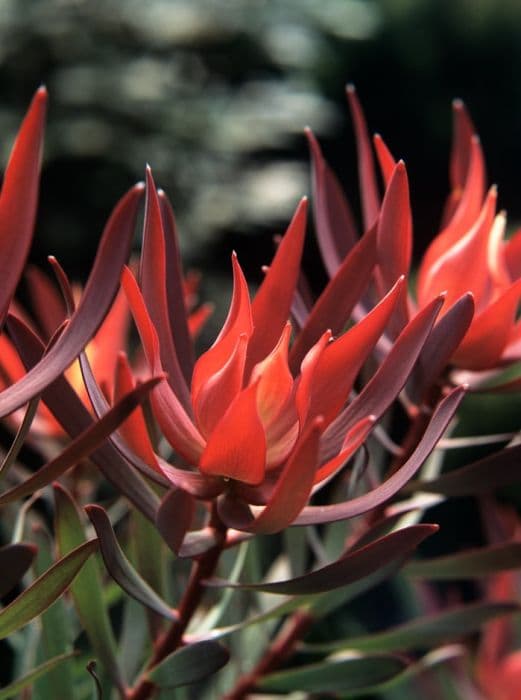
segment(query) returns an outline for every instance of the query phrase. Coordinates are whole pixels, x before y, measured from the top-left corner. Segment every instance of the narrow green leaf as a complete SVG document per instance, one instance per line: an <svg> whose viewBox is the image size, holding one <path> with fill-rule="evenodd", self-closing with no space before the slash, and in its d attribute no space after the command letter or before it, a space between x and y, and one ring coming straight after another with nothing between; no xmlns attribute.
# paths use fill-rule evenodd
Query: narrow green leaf
<svg viewBox="0 0 521 700"><path fill-rule="evenodd" d="M483 624L499 616L511 614L519 611L520 607L517 603L509 602L499 602L497 603L477 603L459 607L450 610L419 618L395 627L383 632L323 644L309 645L308 649L313 652L324 652L329 653L348 649L363 652L376 652L407 651L413 649L427 649L477 631Z"/></svg>
<svg viewBox="0 0 521 700"><path fill-rule="evenodd" d="M25 625L44 611L65 591L88 558L99 547L96 539L87 542L74 550L53 565L28 588L11 603L0 612L0 640L8 636Z"/></svg>
<svg viewBox="0 0 521 700"><path fill-rule="evenodd" d="M177 619L177 612L167 605L136 571L125 556L118 543L108 516L102 507L95 505L88 505L86 510L99 538L100 550L108 572L124 591L150 609L171 620Z"/></svg>
<svg viewBox="0 0 521 700"><path fill-rule="evenodd" d="M403 568L403 573L409 576L417 578L428 578L432 580L445 580L471 578L483 576L521 567L521 542L507 542L509 543L475 549L451 555L416 561L408 564Z"/></svg>
<svg viewBox="0 0 521 700"><path fill-rule="evenodd" d="M301 691L312 693L363 691L364 687L371 686L387 681L401 673L406 667L406 663L402 658L390 655L379 654L368 656L353 655L349 658L330 659L324 662L303 666L287 671L270 674L259 682L258 687L264 691L284 692Z"/></svg>
<svg viewBox="0 0 521 700"><path fill-rule="evenodd" d="M43 662L72 651L73 630L70 624L71 620L63 598L59 598L40 615L40 642L38 646L37 662ZM33 693L35 699L51 697L71 697L73 693L73 677L70 661L58 670L52 670L36 681ZM49 532L40 527L35 533L38 550L34 565L35 575L41 575L52 566L54 550L53 541Z"/></svg>
<svg viewBox="0 0 521 700"><path fill-rule="evenodd" d="M81 624L87 635L94 652L117 688L123 689L125 684L118 664L116 644L103 596L102 584L98 562L93 556L85 565L72 584L71 591L77 613ZM60 484L54 484L54 490L56 507L55 526L58 545L61 555L66 554L86 540L80 514L70 494Z"/></svg>
<svg viewBox="0 0 521 700"><path fill-rule="evenodd" d="M73 658L76 652L72 652L52 658L36 667L22 677L14 681L7 686L0 688L0 700L8 700L14 697L24 689L34 684L35 681L44 676L51 671L55 670L65 662Z"/></svg>
<svg viewBox="0 0 521 700"><path fill-rule="evenodd" d="M216 641L204 641L185 646L168 656L148 674L150 680L161 688L175 688L197 682L216 672L229 661L229 651Z"/></svg>

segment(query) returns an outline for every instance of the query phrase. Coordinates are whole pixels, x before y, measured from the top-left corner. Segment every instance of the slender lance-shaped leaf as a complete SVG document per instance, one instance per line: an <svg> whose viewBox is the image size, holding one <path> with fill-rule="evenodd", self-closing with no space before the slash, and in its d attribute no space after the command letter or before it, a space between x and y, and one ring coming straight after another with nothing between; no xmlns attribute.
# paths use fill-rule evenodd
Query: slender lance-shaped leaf
<svg viewBox="0 0 521 700"><path fill-rule="evenodd" d="M345 408L326 430L323 437L323 449L321 453L321 463L338 453L347 431L361 419L369 415L374 415L378 420L389 407L404 386L431 331L437 315L443 303L443 294L418 313L407 325L397 338L387 356L373 376L353 402Z"/></svg>
<svg viewBox="0 0 521 700"><path fill-rule="evenodd" d="M122 198L114 210L106 226L91 273L81 300L66 329L38 364L34 367L20 380L3 391L0 395L0 416L8 415L41 392L66 369L79 354L98 329L111 304L119 285L119 273L129 255L137 212L143 189L142 185L137 185Z"/></svg>
<svg viewBox="0 0 521 700"><path fill-rule="evenodd" d="M311 152L312 164L313 209L317 239L323 262L330 277L334 276L341 263L358 238L358 234L351 208L334 173L328 165L323 156L318 142L310 129L306 128L305 132Z"/></svg>
<svg viewBox="0 0 521 700"><path fill-rule="evenodd" d="M30 248L36 215L38 196L47 96L47 90L42 86L36 93L20 128L12 150L4 177L0 197L0 324L2 326L9 306L22 273Z"/></svg>
<svg viewBox="0 0 521 700"><path fill-rule="evenodd" d="M309 651L330 653L350 649L365 652L379 652L402 651L431 648L448 641L468 635L478 630L482 625L499 616L508 615L519 611L519 606L516 602L471 603L470 604L416 619L382 632L373 633L365 636L309 646Z"/></svg>
<svg viewBox="0 0 521 700"><path fill-rule="evenodd" d="M396 558L401 558L410 553L426 538L438 530L438 526L431 524L422 524L409 527L390 534L354 551L349 552L341 558L333 563L302 576L284 581L254 584L231 583L217 578L207 580L206 585L220 587L232 587L241 589L256 590L270 593L290 595L305 595L325 592L351 583L360 579L385 566Z"/></svg>
<svg viewBox="0 0 521 700"><path fill-rule="evenodd" d="M136 571L125 556L118 543L108 516L102 507L95 505L90 505L85 508L99 538L100 550L108 572L124 591L150 609L171 620L177 619L177 612L168 606L150 587Z"/></svg>
<svg viewBox="0 0 521 700"><path fill-rule="evenodd" d="M90 540L74 550L53 565L11 603L0 612L0 640L7 637L39 615L45 610L65 591L90 555L97 549L98 540Z"/></svg>
<svg viewBox="0 0 521 700"><path fill-rule="evenodd" d="M57 656L41 664L8 685L0 688L0 700L8 700L15 697L25 689L33 685L39 678L43 677L50 672L58 668L60 665L74 657L77 652L72 651L68 653Z"/></svg>
<svg viewBox="0 0 521 700"><path fill-rule="evenodd" d="M105 442L89 457L100 469L107 480L111 483L152 521L154 521L159 499L141 477L134 471L109 442ZM42 398L56 419L71 437L75 437L94 423L88 410L64 377L58 377L43 393ZM38 362L44 350L43 343L25 323L11 314L9 318L9 327L19 353L26 367L32 367Z"/></svg>
<svg viewBox="0 0 521 700"><path fill-rule="evenodd" d="M355 517L371 510L388 500L403 487L414 475L434 448L450 422L464 395L465 391L464 387L457 387L438 405L424 434L418 445L410 457L401 468L385 481L374 489L349 501L337 504L321 506L306 506L293 524L304 525L329 522Z"/></svg>
<svg viewBox="0 0 521 700"><path fill-rule="evenodd" d="M217 641L203 641L187 645L169 655L148 674L149 679L159 687L163 689L170 689L187 685L200 681L216 672L228 662L230 656L228 650Z"/></svg>
<svg viewBox="0 0 521 700"><path fill-rule="evenodd" d="M3 493L0 497L0 505L16 500L32 493L36 490L44 487L60 476L69 468L91 454L146 397L150 390L157 385L161 378L152 378L135 389L121 400L97 422L93 424L71 442L68 446L60 455L43 466L32 476L22 483Z"/></svg>
<svg viewBox="0 0 521 700"><path fill-rule="evenodd" d="M163 191L158 189L158 194L164 234L166 263L166 285L169 320L175 342L178 358L185 377L186 383L190 385L194 362L194 350L189 328L184 298L182 266L175 220L171 204Z"/></svg>
<svg viewBox="0 0 521 700"><path fill-rule="evenodd" d="M161 362L162 366L168 374L168 381L186 412L191 413L191 402L187 383L180 365L177 348L170 324L166 282L167 276L165 250L165 237L160 205L158 196L150 167L146 169L146 197L143 236L143 244L140 263L140 284L144 299L152 322L158 334Z"/></svg>
<svg viewBox="0 0 521 700"><path fill-rule="evenodd" d="M380 207L380 199L377 186L373 155L365 118L354 86L350 84L345 87L356 137L358 160L359 183L364 225L364 229L367 230L374 225L378 216Z"/></svg>
<svg viewBox="0 0 521 700"><path fill-rule="evenodd" d="M102 585L99 568L95 558L90 558L71 585L71 592L82 627L86 632L94 652L105 668L112 681L121 690L125 687L117 658L116 644L103 596ZM54 490L56 507L55 514L55 528L60 554L65 554L85 541L84 530L78 509L68 491L59 484L54 484Z"/></svg>
<svg viewBox="0 0 521 700"><path fill-rule="evenodd" d="M291 349L289 362L291 370L296 374L306 353L318 340L327 329L331 329L333 334L338 334L344 327L370 281L376 261L376 229L374 228L366 233L352 249L334 276L330 281L314 305L308 317L304 326L298 335Z"/></svg>
<svg viewBox="0 0 521 700"><path fill-rule="evenodd" d="M245 373L247 377L254 364L264 359L274 349L287 321L295 294L299 278L301 260L304 242L308 204L307 198L303 198L299 204L285 234L280 241L275 255L252 303L253 333L249 342Z"/></svg>
<svg viewBox="0 0 521 700"><path fill-rule="evenodd" d="M521 567L521 542L509 542L461 552L456 554L413 562L407 565L404 570L405 575L417 578L428 578L432 580L450 580L479 577L497 573L501 571L516 569Z"/></svg>
<svg viewBox="0 0 521 700"><path fill-rule="evenodd" d="M407 391L409 398L414 402L420 402L428 388L434 384L448 364L450 359L462 340L471 324L474 313L474 303L472 295L467 293L454 303L451 307L435 325L421 352L408 384Z"/></svg>
<svg viewBox="0 0 521 700"><path fill-rule="evenodd" d="M36 547L32 544L20 542L20 543L6 545L0 548L0 570L2 573L0 580L0 597L4 596L16 586L30 566L36 553Z"/></svg>
<svg viewBox="0 0 521 700"><path fill-rule="evenodd" d="M419 490L455 497L482 494L488 494L495 489L521 482L520 462L521 456L521 445L516 445L486 457L471 464L448 473L430 481L411 482L407 487L407 491Z"/></svg>
<svg viewBox="0 0 521 700"><path fill-rule="evenodd" d="M380 654L368 656L354 655L350 658L332 659L322 662L299 667L297 669L270 674L259 681L258 686L260 690L287 693L294 691L302 691L308 693L343 693L355 691L361 691L366 687L375 685L389 680L401 673L405 669L407 664L405 660L397 656Z"/></svg>

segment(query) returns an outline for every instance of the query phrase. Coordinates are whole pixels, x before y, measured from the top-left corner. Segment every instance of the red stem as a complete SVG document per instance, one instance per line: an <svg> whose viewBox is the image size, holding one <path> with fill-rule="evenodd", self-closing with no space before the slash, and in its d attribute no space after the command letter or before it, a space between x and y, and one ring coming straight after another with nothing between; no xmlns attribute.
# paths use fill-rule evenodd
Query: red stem
<svg viewBox="0 0 521 700"><path fill-rule="evenodd" d="M152 656L145 671L141 676L136 685L127 692L126 700L148 700L153 697L158 687L147 678L147 673L183 643L183 635L206 590L203 581L213 575L220 557L226 539L226 529L214 511L209 524L215 529L217 536L217 543L209 550L194 562L188 584L178 609L178 619L172 623L171 627L157 642Z"/></svg>

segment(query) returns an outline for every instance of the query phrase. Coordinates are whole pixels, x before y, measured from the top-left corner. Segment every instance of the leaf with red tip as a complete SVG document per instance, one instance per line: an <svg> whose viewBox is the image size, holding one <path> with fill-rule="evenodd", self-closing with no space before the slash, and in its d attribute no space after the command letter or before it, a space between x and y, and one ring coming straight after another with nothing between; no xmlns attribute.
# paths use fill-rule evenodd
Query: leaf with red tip
<svg viewBox="0 0 521 700"><path fill-rule="evenodd" d="M387 189L396 166L396 162L389 149L380 134L375 134L373 138L373 142L377 156L385 186Z"/></svg>
<svg viewBox="0 0 521 700"><path fill-rule="evenodd" d="M0 197L0 327L3 325L9 305L13 297L27 259L32 239L37 207L47 96L47 90L42 86L35 94L18 132L4 176Z"/></svg>
<svg viewBox="0 0 521 700"><path fill-rule="evenodd" d="M0 395L0 416L8 415L39 393L63 372L79 354L97 330L113 300L119 284L118 274L128 256L132 240L136 215L142 192L142 186L136 186L122 198L114 210L107 224L101 241L93 268L80 303L67 328L40 362L19 381L3 391Z"/></svg>
<svg viewBox="0 0 521 700"><path fill-rule="evenodd" d="M143 243L140 262L140 284L143 296L149 315L158 335L161 364L168 374L168 381L186 412L190 413L191 409L190 396L187 383L181 368L171 327L167 296L167 280L165 245L165 234L163 228L163 220L158 196L150 168L146 169L146 197L143 236Z"/></svg>
<svg viewBox="0 0 521 700"><path fill-rule="evenodd" d="M162 378L153 378L144 383L123 398L97 422L91 425L77 437L55 458L43 466L33 475L23 482L0 495L0 505L16 500L32 493L36 490L44 487L60 476L69 468L92 453L146 397Z"/></svg>
<svg viewBox="0 0 521 700"><path fill-rule="evenodd" d="M453 246L449 248L433 262L431 268L426 272L421 284L418 288L418 302L423 305L437 294L447 290L447 304L451 305L466 292L472 292L478 309L487 289L490 279L488 262L489 235L494 219L497 196L496 187L491 187L478 219L475 223ZM467 261L473 261L470 266ZM465 268L465 275L461 273Z"/></svg>
<svg viewBox="0 0 521 700"><path fill-rule="evenodd" d="M457 208L462 196L469 169L472 147L472 139L476 131L463 102L456 98L453 102L453 133L452 146L449 165L449 174L451 190L444 209L443 220L444 226L448 223Z"/></svg>
<svg viewBox="0 0 521 700"><path fill-rule="evenodd" d="M266 439L264 429L258 413L257 404L257 384L252 384L238 394L209 437L198 464L200 471L211 476L221 476L254 485L261 483L264 477L266 462Z"/></svg>
<svg viewBox="0 0 521 700"><path fill-rule="evenodd" d="M100 550L108 572L124 591L144 605L160 615L170 620L178 619L177 612L168 606L150 587L132 566L125 556L118 543L107 514L102 507L95 505L87 505L85 509L98 535Z"/></svg>
<svg viewBox="0 0 521 700"><path fill-rule="evenodd" d="M352 249L334 276L330 281L314 305L303 328L296 338L290 353L290 366L294 374L296 374L305 355L327 329L331 329L333 334L338 334L344 327L370 281L376 260L376 230L371 228Z"/></svg>
<svg viewBox="0 0 521 700"><path fill-rule="evenodd" d="M357 145L359 180L364 226L366 231L375 224L379 213L380 203L372 150L365 119L354 85L347 85L346 91L354 127Z"/></svg>
<svg viewBox="0 0 521 700"><path fill-rule="evenodd" d="M410 400L417 403L421 402L427 390L432 387L442 373L447 367L454 353L465 336L472 322L474 313L474 302L471 294L467 293L457 300L435 325L422 350L412 374L407 389L407 393Z"/></svg>
<svg viewBox="0 0 521 700"><path fill-rule="evenodd" d="M357 229L349 203L334 173L328 165L323 156L319 144L311 130L307 128L305 132L311 152L312 160L313 207L316 235L323 262L330 277L333 277L344 258L358 239Z"/></svg>
<svg viewBox="0 0 521 700"><path fill-rule="evenodd" d="M288 319L299 277L301 259L305 235L308 203L304 197L299 204L285 234L281 239L274 257L260 286L253 300L251 308L253 328L249 345L246 372L245 376L248 377L253 365L262 360L270 353L278 341Z"/></svg>
<svg viewBox="0 0 521 700"><path fill-rule="evenodd" d="M85 562L98 547L98 540L91 540L73 550L67 555L59 560L35 580L33 584L17 597L6 607L0 611L0 639L6 638L45 611L66 589L70 584Z"/></svg>
<svg viewBox="0 0 521 700"><path fill-rule="evenodd" d="M408 556L427 537L435 533L438 529L438 525L422 524L404 528L385 536L361 548L349 552L333 563L304 575L290 580L266 583L250 584L232 583L218 579L207 580L206 585L254 590L270 593L289 595L305 595L321 593L352 583L382 568L395 560Z"/></svg>
<svg viewBox="0 0 521 700"><path fill-rule="evenodd" d="M305 525L337 521L352 518L374 509L394 496L415 474L434 448L446 429L461 401L465 392L462 387L457 387L437 406L423 436L409 459L390 477L374 489L365 494L343 503L321 506L307 506L295 521L294 525Z"/></svg>
<svg viewBox="0 0 521 700"><path fill-rule="evenodd" d="M310 385L309 405L307 418L322 414L326 426L332 421L348 398L360 369L372 351L378 339L383 332L404 290L404 279L401 278L381 302L348 331L325 347L315 366Z"/></svg>
<svg viewBox="0 0 521 700"><path fill-rule="evenodd" d="M128 464L109 443L105 442L89 457L100 469L108 481L114 485L117 490L125 496L147 517L153 521L159 500L156 495L138 474L129 468ZM71 437L75 437L94 423L92 416L65 378L61 377L56 380L43 392L42 397L55 418ZM25 365L30 368L35 365L43 354L45 347L36 335L17 317L9 316L9 328Z"/></svg>
<svg viewBox="0 0 521 700"><path fill-rule="evenodd" d="M456 364L470 370L481 370L494 367L500 359L507 344L516 319L516 314L521 296L521 279L519 279L505 291L481 313L475 317L470 328L454 354L453 359Z"/></svg>
<svg viewBox="0 0 521 700"><path fill-rule="evenodd" d="M175 554L178 554L186 534L191 524L195 511L195 505L193 497L181 489L172 489L163 498L157 513L156 520L156 525L165 542Z"/></svg>
<svg viewBox="0 0 521 700"><path fill-rule="evenodd" d="M233 277L233 289L232 298L227 318L214 344L204 353L200 356L195 365L192 380L192 402L195 406L198 402L200 393L204 391L207 384L213 382L216 375L228 362L236 350L237 344L241 335L248 341L253 333L252 312L247 284L235 253L232 255Z"/></svg>
<svg viewBox="0 0 521 700"><path fill-rule="evenodd" d="M198 471L189 471L188 469L176 467L159 457L159 463L161 471L171 485L185 491L193 496L202 500L210 500L217 497L222 491L224 487L224 483L222 477L211 477Z"/></svg>
<svg viewBox="0 0 521 700"><path fill-rule="evenodd" d="M236 522L225 519L226 523L233 528L255 533L272 534L280 531L289 526L309 500L314 480L314 476L317 464L319 438L323 428L321 419L317 418L308 427L298 441L291 455L278 478L272 493L266 505L256 518L249 522Z"/></svg>
<svg viewBox="0 0 521 700"><path fill-rule="evenodd" d="M2 572L2 576L0 580L0 597L4 597L8 593L19 583L33 561L37 548L32 544L21 542L20 543L8 544L0 548L0 569Z"/></svg>
<svg viewBox="0 0 521 700"><path fill-rule="evenodd" d="M407 275L410 267L412 250L412 216L410 207L409 188L406 169L403 161L399 161L394 170L386 190L382 204L377 229L378 267L382 284L382 292L386 292L401 275Z"/></svg>
<svg viewBox="0 0 521 700"><path fill-rule="evenodd" d="M438 298L423 309L412 319L395 341L384 361L354 401L344 409L325 431L322 442L321 461L325 461L338 453L347 430L363 418L372 415L377 419L387 410L405 384L432 329L434 322L443 302L443 298Z"/></svg>
<svg viewBox="0 0 521 700"><path fill-rule="evenodd" d="M190 462L196 463L204 446L204 440L168 383L164 382L151 394L151 402L154 409L154 414L166 438L177 451ZM128 268L124 268L121 280L126 295L143 344L147 360L153 372L162 371L162 367L159 352L159 342L157 333L152 323L136 280Z"/></svg>
<svg viewBox="0 0 521 700"><path fill-rule="evenodd" d="M187 319L183 285L183 274L175 219L172 207L166 195L162 190L158 190L158 195L163 227L165 248L167 306L172 334L175 341L177 356L187 384L190 384L194 361L194 350L192 340L194 336L194 324L193 314ZM203 306L199 310L197 324L201 326L208 314L208 308Z"/></svg>
<svg viewBox="0 0 521 700"><path fill-rule="evenodd" d="M479 140L475 135L472 139L470 160L463 193L452 217L449 222L435 238L425 253L419 270L417 287L419 291L425 286L432 267L441 256L461 238L466 235L470 228L474 226L482 208L485 194L485 171L484 160Z"/></svg>
<svg viewBox="0 0 521 700"><path fill-rule="evenodd" d="M220 368L216 367L214 372L200 388L194 398L194 409L197 425L203 436L206 437L211 434L229 406L242 388L248 341L247 335L243 333L238 336L235 347L230 356ZM194 370L194 378L198 371Z"/></svg>
<svg viewBox="0 0 521 700"><path fill-rule="evenodd" d="M488 494L496 489L521 482L520 464L521 456L521 444L505 449L466 466L455 470L429 481L413 482L409 485L411 490L418 489L432 493L437 493L453 497L482 494Z"/></svg>

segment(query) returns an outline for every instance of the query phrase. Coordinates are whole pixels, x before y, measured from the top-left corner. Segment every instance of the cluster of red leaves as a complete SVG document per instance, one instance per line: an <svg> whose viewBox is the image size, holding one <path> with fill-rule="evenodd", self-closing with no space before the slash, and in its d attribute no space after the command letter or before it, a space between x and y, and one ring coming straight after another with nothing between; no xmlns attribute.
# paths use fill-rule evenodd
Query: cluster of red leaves
<svg viewBox="0 0 521 700"><path fill-rule="evenodd" d="M216 539L206 526L194 531L196 503L210 509L230 538L278 532L291 525L326 523L370 513L389 500L413 477L440 439L461 402L465 388L454 384L454 368L476 384L519 356L521 325L515 318L521 293L521 231L505 242L505 215L496 213L496 188L486 191L484 160L479 140L461 103L454 104L455 134L450 170L451 186L440 229L421 262L414 299L408 289L412 250L412 222L406 166L394 158L380 136L373 142L384 188L380 194L376 165L363 114L353 89L348 90L358 146L363 228L359 231L349 204L310 131L315 229L329 281L316 300L311 294L301 267L308 203L302 199L253 300L236 255L232 255L233 291L227 317L212 346L196 358L193 339L209 312L208 306L192 309L193 288L183 275L172 207L147 170L145 185L137 185L121 199L107 223L90 277L78 303L64 272L53 262L60 291L36 270L27 274L34 310L32 318L12 300L25 267L35 224L46 99L45 89L39 89L23 122L6 170L0 198L0 323L9 330L0 337L0 416L7 417L23 437L30 428L37 400L44 399L30 434L72 439L61 453L25 481L0 495L0 504L23 497L52 482L87 454L119 491L156 524L171 547L186 556L199 556L213 547ZM336 504L310 505L315 494L344 468L392 404L401 397L411 418L426 414L403 459L365 493ZM127 265L141 199L145 204L142 249L136 274ZM161 453L151 438L150 418L138 407L145 399L171 451ZM144 349L130 360L126 353L129 313L133 316ZM147 481L151 480L164 490L162 503Z"/></svg>

